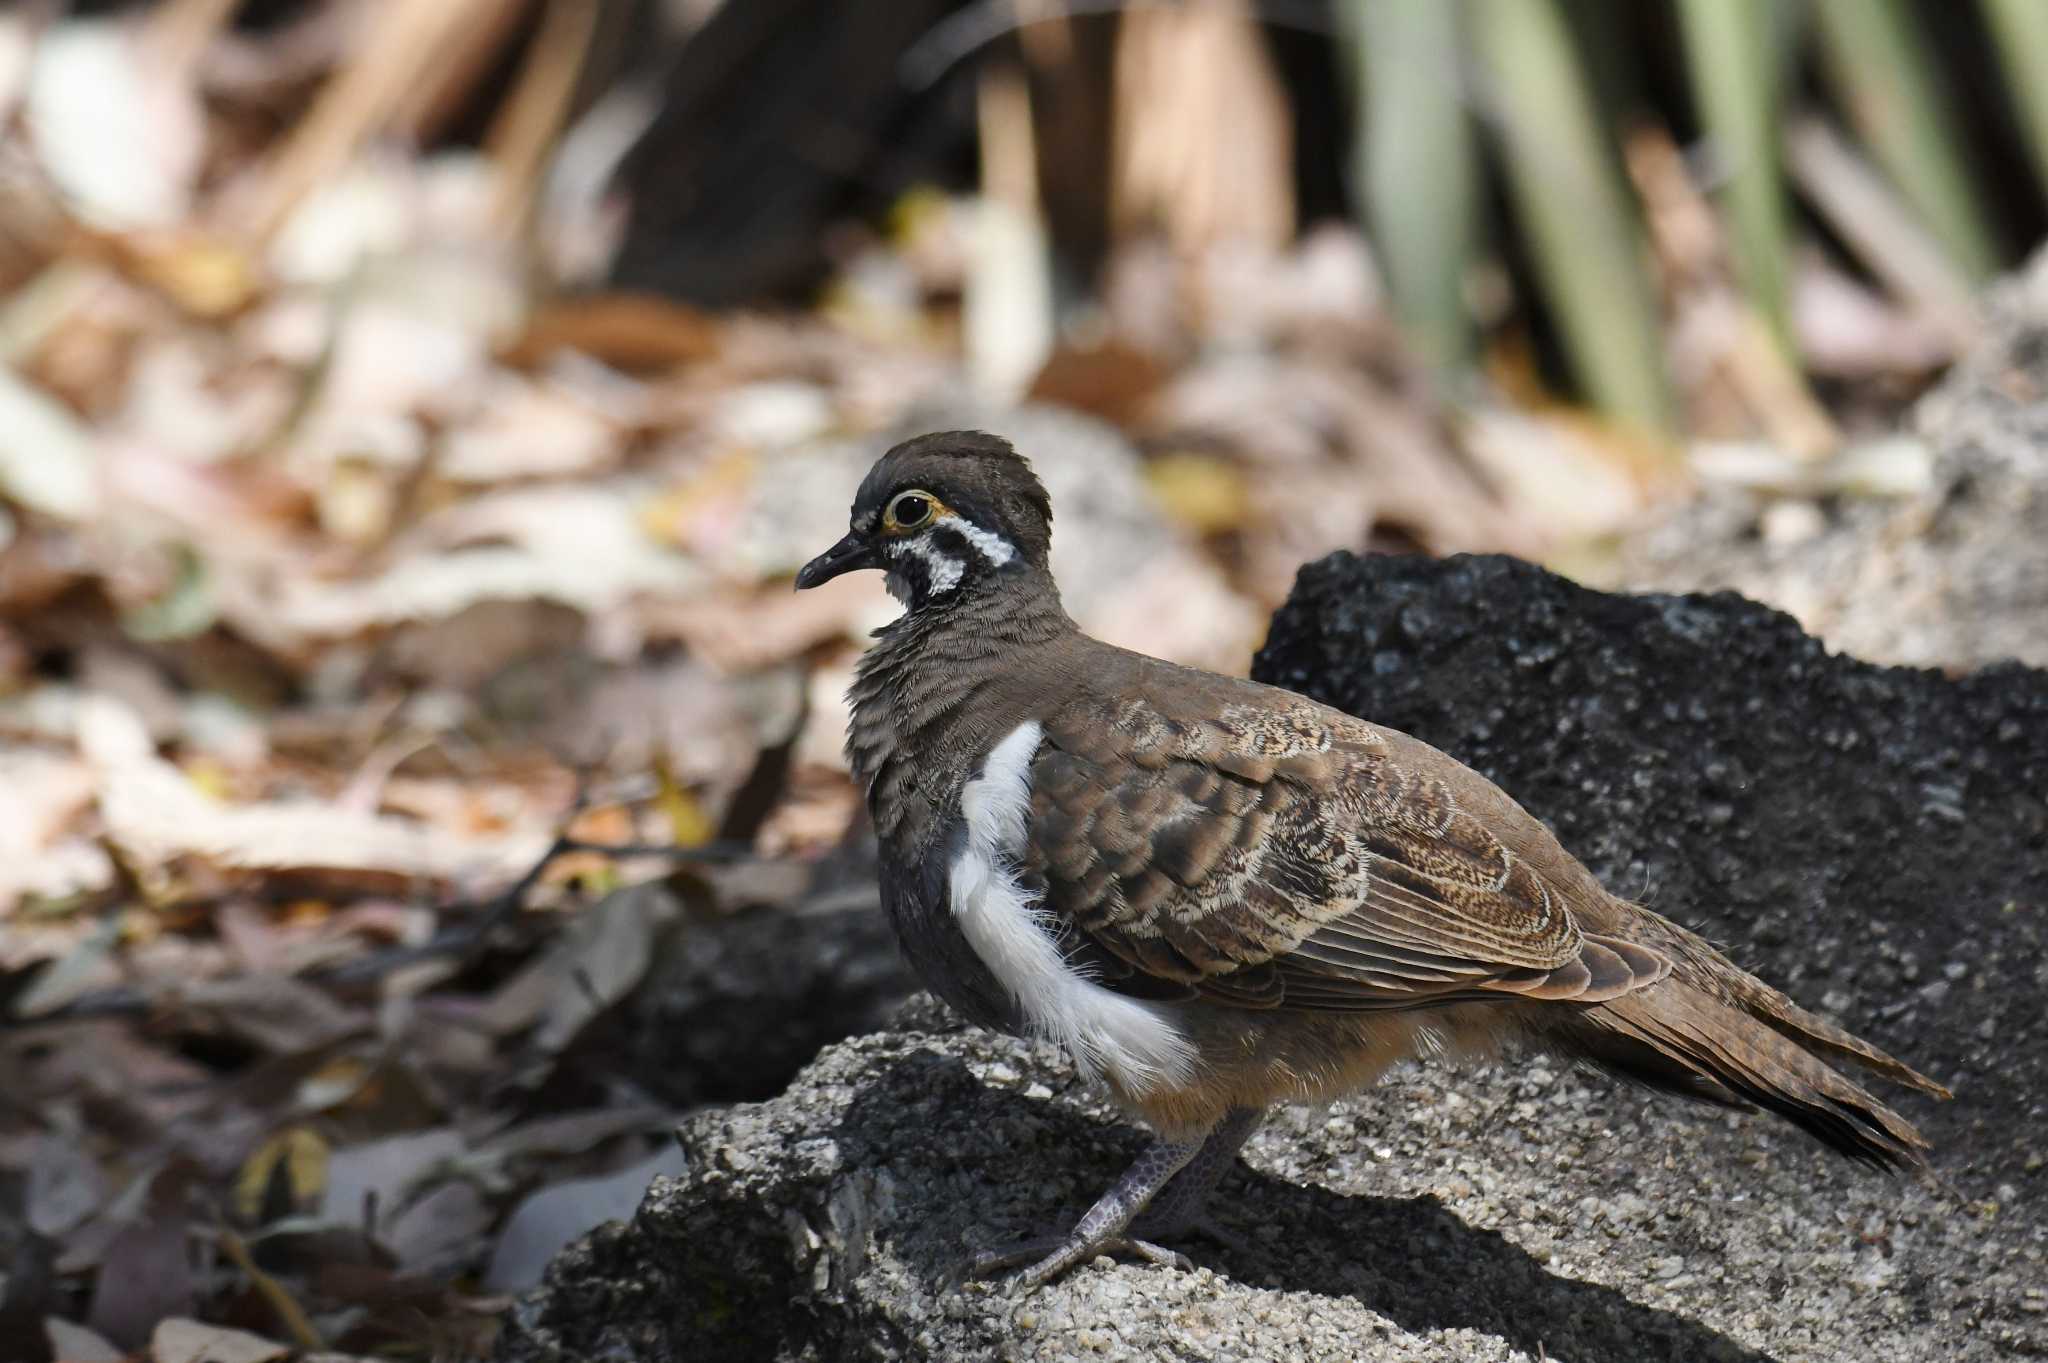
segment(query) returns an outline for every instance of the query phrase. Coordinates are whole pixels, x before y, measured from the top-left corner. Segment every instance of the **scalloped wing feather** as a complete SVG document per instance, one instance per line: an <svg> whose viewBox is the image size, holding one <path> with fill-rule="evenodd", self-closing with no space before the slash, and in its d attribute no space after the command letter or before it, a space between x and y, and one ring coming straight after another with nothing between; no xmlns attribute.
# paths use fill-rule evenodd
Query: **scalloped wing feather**
<svg viewBox="0 0 2048 1363"><path fill-rule="evenodd" d="M1050 718L1034 768L1027 870L1045 885L1045 902L1099 950L1143 975L1234 1006L1359 1010L1412 1007L1505 995L1596 1002L1654 983L1671 969L1659 952L1588 936L1556 882L1560 866L1591 880L1528 814L1428 746L1275 689L1207 677L1187 698L1199 715L1173 714L1135 688L1108 705L1078 701Z"/></svg>

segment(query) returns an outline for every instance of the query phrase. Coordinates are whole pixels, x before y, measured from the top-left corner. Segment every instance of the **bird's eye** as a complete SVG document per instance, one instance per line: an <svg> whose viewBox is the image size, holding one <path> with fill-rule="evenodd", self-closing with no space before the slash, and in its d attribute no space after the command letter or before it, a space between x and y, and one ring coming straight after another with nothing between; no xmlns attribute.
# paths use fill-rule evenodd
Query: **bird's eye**
<svg viewBox="0 0 2048 1363"><path fill-rule="evenodd" d="M890 502L887 512L887 520L894 529L911 530L921 527L933 517L935 500L926 492L913 490L900 493Z"/></svg>

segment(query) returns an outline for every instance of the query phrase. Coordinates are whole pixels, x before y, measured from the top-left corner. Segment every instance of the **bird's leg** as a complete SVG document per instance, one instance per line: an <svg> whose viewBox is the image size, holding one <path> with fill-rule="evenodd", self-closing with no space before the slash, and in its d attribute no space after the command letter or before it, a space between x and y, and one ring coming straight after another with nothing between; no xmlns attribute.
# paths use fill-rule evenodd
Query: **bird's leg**
<svg viewBox="0 0 2048 1363"><path fill-rule="evenodd" d="M1012 1286L1017 1295L1026 1295L1075 1266L1105 1252L1122 1249L1158 1263L1189 1267L1186 1257L1123 1233L1154 1196L1203 1149L1203 1137L1179 1142L1155 1141L1080 1219L1066 1237L1031 1241L1005 1252L983 1252L966 1267L970 1276L985 1276L1037 1260Z"/></svg>
<svg viewBox="0 0 2048 1363"><path fill-rule="evenodd" d="M1262 1108L1232 1108L1206 1138L1198 1151L1151 1202L1131 1229L1144 1239L1159 1241L1175 1239L1195 1232L1232 1249L1243 1251L1246 1247L1241 1238L1217 1225L1206 1213L1206 1204L1212 1192L1264 1117Z"/></svg>

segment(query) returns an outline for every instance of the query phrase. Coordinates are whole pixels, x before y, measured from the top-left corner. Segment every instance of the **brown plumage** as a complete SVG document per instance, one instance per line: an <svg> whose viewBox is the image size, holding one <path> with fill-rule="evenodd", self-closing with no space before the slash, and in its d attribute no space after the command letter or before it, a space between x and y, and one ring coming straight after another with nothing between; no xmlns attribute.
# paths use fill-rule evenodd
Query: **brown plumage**
<svg viewBox="0 0 2048 1363"><path fill-rule="evenodd" d="M1065 616L1047 568L1051 509L1027 465L995 437L955 431L899 445L879 462L856 496L852 533L800 576L800 587L855 567L884 567L909 609L862 662L847 747L882 839L884 896L911 957L935 990L985 1024L1058 1036L1161 1132L1162 1144L1094 1209L1026 1278L1036 1284L1107 1244L1130 1243L1124 1227L1160 1190L1178 1215L1200 1200L1268 1104L1337 1098L1414 1054L1495 1054L1515 1044L1547 1048L1689 1099L1775 1111L1843 1154L1888 1167L1920 1163L1928 1144L1908 1122L1825 1063L1839 1060L1944 1097L1941 1085L1803 1009L1673 921L1610 894L1541 824L1486 779L1429 745L1272 687L1175 666L1088 638Z"/></svg>

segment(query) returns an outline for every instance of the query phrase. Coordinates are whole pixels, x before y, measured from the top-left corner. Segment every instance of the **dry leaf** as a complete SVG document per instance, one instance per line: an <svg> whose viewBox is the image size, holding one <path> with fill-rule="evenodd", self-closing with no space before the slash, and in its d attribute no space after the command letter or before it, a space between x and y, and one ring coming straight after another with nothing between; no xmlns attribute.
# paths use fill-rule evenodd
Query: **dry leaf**
<svg viewBox="0 0 2048 1363"><path fill-rule="evenodd" d="M137 278L157 288L193 316L211 319L224 318L242 308L256 296L262 282L255 262L233 244L188 229L165 232L139 232L117 239L115 245L127 269Z"/></svg>
<svg viewBox="0 0 2048 1363"><path fill-rule="evenodd" d="M1146 478L1165 511L1180 523L1202 535L1241 528L1250 498L1242 470L1235 463L1217 456L1189 451L1154 456L1146 465Z"/></svg>
<svg viewBox="0 0 2048 1363"><path fill-rule="evenodd" d="M666 1108L643 1106L576 1111L520 1123L493 1136L479 1145L476 1153L503 1160L540 1155L557 1156L578 1154L621 1135L672 1129L677 1115Z"/></svg>
<svg viewBox="0 0 2048 1363"><path fill-rule="evenodd" d="M204 151L204 117L196 95L183 73L148 42L147 31L135 23L112 20L62 22L43 34L30 76L26 113L36 157L80 217L113 228L173 226L184 219Z"/></svg>
<svg viewBox="0 0 2048 1363"><path fill-rule="evenodd" d="M664 370L709 359L718 352L717 332L711 319L685 304L651 295L606 293L548 302L532 311L521 334L500 355L506 364L529 368L545 364L560 350L572 350L629 371Z"/></svg>
<svg viewBox="0 0 2048 1363"><path fill-rule="evenodd" d="M73 1137L45 1132L26 1144L26 1148L11 1156L8 1163L26 1167L26 1218L32 1230L55 1239L69 1233L105 1206L111 1190L98 1161Z"/></svg>
<svg viewBox="0 0 2048 1363"><path fill-rule="evenodd" d="M366 1013L345 1007L315 986L282 975L240 974L212 980L171 981L157 987L157 1006L189 1025L234 1035L273 1055L296 1055L314 1051L369 1028L370 1020Z"/></svg>
<svg viewBox="0 0 2048 1363"><path fill-rule="evenodd" d="M272 1136L245 1161L236 1181L233 1197L237 1213L246 1221L255 1222L263 1215L265 1200L275 1180L281 1177L293 1207L305 1204L323 1195L327 1180L329 1146L322 1136L309 1126L293 1126Z"/></svg>
<svg viewBox="0 0 2048 1363"><path fill-rule="evenodd" d="M247 1332L204 1324L196 1320L173 1318L162 1320L150 1338L151 1363L273 1363L290 1353L289 1347Z"/></svg>
<svg viewBox="0 0 2048 1363"><path fill-rule="evenodd" d="M654 1177L680 1175L687 1166L682 1151L671 1142L651 1156L613 1174L552 1184L526 1197L512 1214L499 1236L483 1280L488 1291L513 1293L536 1285L553 1256L572 1241L605 1222L627 1220L634 1214Z"/></svg>
<svg viewBox="0 0 2048 1363"><path fill-rule="evenodd" d="M463 1137L453 1127L443 1127L335 1149L328 1159L327 1182L321 1204L320 1219L330 1225L353 1227L364 1226L366 1214L374 1208L375 1227L385 1226L409 1204L427 1182L441 1174L464 1151Z"/></svg>
<svg viewBox="0 0 2048 1363"><path fill-rule="evenodd" d="M478 602L546 600L597 613L626 603L640 594L686 594L700 587L704 576L689 561L660 547L641 529L631 485L601 483L514 489L479 497L432 517L398 545L396 562L382 573L346 582L288 581L274 598L238 605L233 617L266 637L282 633L297 639L336 638L408 620L443 618Z"/></svg>
<svg viewBox="0 0 2048 1363"><path fill-rule="evenodd" d="M549 952L503 985L477 1017L478 1025L503 1036L534 1025L533 1044L545 1053L559 1052L592 1018L624 997L645 973L651 961L656 927L674 917L678 908L669 890L651 883L618 891L577 915Z"/></svg>
<svg viewBox="0 0 2048 1363"><path fill-rule="evenodd" d="M65 954L49 963L38 973L33 984L12 1002L11 1011L15 1018L32 1019L48 1015L95 990L113 986L121 981L122 971L114 959L120 936L119 919L107 914Z"/></svg>
<svg viewBox="0 0 2048 1363"><path fill-rule="evenodd" d="M99 509L98 460L91 434L64 407L17 375L11 368L0 364L0 492L25 505L60 519L76 521L90 518Z"/></svg>
<svg viewBox="0 0 2048 1363"><path fill-rule="evenodd" d="M1167 376L1163 364L1149 352L1114 338L1084 350L1066 343L1056 348L1033 382L1028 400L1069 407L1125 427L1134 423Z"/></svg>
<svg viewBox="0 0 2048 1363"><path fill-rule="evenodd" d="M377 1238L394 1254L402 1271L440 1277L456 1271L468 1260L480 1257L486 1234L497 1217L476 1188L466 1181L452 1180L439 1185L383 1221Z"/></svg>
<svg viewBox="0 0 2048 1363"><path fill-rule="evenodd" d="M88 1318L89 1327L119 1345L133 1348L148 1340L167 1318L185 1316L198 1304L198 1286L192 1267L187 1223L181 1215L159 1214L122 1226L102 1254Z"/></svg>
<svg viewBox="0 0 2048 1363"><path fill-rule="evenodd" d="M1582 540L1616 533L1634 523L1651 501L1652 488L1648 467L1635 463L1592 423L1568 413L1543 414L1496 406L1468 411L1461 430L1463 447L1500 490L1503 498L1541 526L1554 543Z"/></svg>
<svg viewBox="0 0 2048 1363"><path fill-rule="evenodd" d="M93 779L87 767L68 755L27 747L0 749L0 917L23 898L55 900L110 884L112 869L103 848L89 839L67 835L91 804Z"/></svg>
<svg viewBox="0 0 2048 1363"><path fill-rule="evenodd" d="M468 838L386 817L347 814L320 802L224 805L202 794L171 764L158 756L135 712L104 697L88 697L79 709L79 745L96 775L101 811L110 835L139 870L163 878L180 858L195 857L219 869L248 871L309 870L357 874L401 886L422 878L446 884L472 878L513 880L538 857L550 838L547 832Z"/></svg>
<svg viewBox="0 0 2048 1363"><path fill-rule="evenodd" d="M97 1333L83 1326L58 1317L47 1317L43 1324L53 1363L123 1363L124 1353Z"/></svg>
<svg viewBox="0 0 2048 1363"><path fill-rule="evenodd" d="M651 602L640 617L650 639L677 638L687 646L689 653L732 677L754 674L798 658L824 643L865 636L901 611L889 597L879 574L847 574L811 591L796 594L777 582L752 593L738 590Z"/></svg>
<svg viewBox="0 0 2048 1363"><path fill-rule="evenodd" d="M452 430L437 460L437 472L450 479L482 483L516 479L586 475L602 470L616 461L622 447L621 433L600 415L551 384L530 381L500 372L486 380L477 417Z"/></svg>
<svg viewBox="0 0 2048 1363"><path fill-rule="evenodd" d="M94 1105L97 1123L124 1142L158 1139L178 1126L208 1101L210 1074L202 1067L142 1038L127 1020L100 1019L19 1027L0 1032L0 1071L7 1075L10 1095L35 1105L80 1100Z"/></svg>

